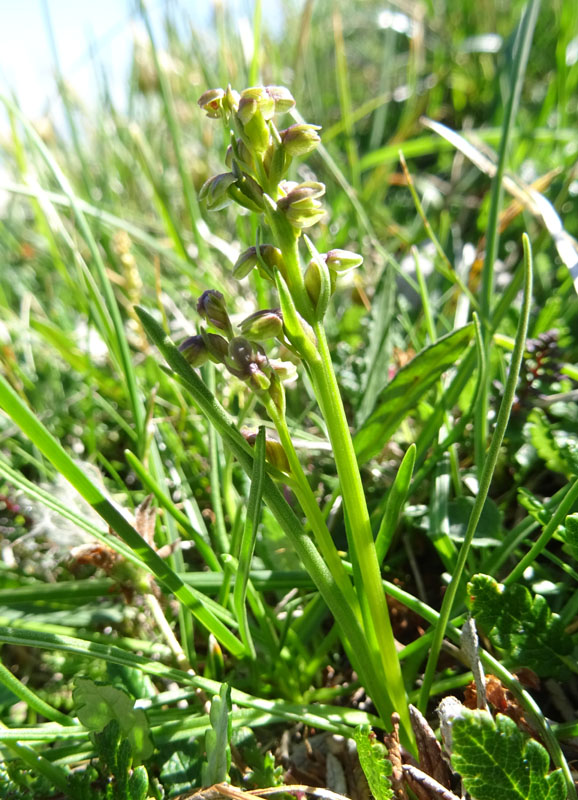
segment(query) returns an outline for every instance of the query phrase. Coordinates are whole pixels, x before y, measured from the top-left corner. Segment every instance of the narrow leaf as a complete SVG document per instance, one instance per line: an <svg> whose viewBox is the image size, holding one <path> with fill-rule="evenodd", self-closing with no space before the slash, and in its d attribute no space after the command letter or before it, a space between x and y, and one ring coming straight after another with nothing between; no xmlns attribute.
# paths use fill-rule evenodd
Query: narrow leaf
<svg viewBox="0 0 578 800"><path fill-rule="evenodd" d="M377 406L356 435L354 441L355 449L360 462L364 462L380 452L399 425L429 389L433 387L445 371L452 367L464 352L474 335L474 324L469 324L443 337L420 352L410 363L401 369L377 397Z"/></svg>
<svg viewBox="0 0 578 800"><path fill-rule="evenodd" d="M228 775L231 763L231 756L230 741L232 733L232 721L229 706L229 697L230 691L228 685L223 683L219 694L212 698L210 713L211 728L206 732L206 749L207 761L203 768L203 786L211 786L218 783L228 781Z"/></svg>

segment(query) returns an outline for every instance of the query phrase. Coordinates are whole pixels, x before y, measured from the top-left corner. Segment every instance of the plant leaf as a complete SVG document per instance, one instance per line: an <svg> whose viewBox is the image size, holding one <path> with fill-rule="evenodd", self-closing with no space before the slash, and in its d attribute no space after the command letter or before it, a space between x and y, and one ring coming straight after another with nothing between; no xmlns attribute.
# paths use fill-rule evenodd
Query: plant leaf
<svg viewBox="0 0 578 800"><path fill-rule="evenodd" d="M471 609L476 621L490 637L493 643L507 652L516 664L529 667L542 677L567 677L566 656L572 652L573 645L570 637L565 633L562 621L557 614L552 614L544 597L537 595L533 596L527 588L518 584L503 586L488 575L477 574L468 585Z"/></svg>
<svg viewBox="0 0 578 800"><path fill-rule="evenodd" d="M452 735L452 766L462 777L464 787L475 800L566 800L566 790L564 778L561 769L549 773L549 757L545 748L536 741L525 736L511 719L499 713L495 721L486 711L464 709L451 723Z"/></svg>
<svg viewBox="0 0 578 800"><path fill-rule="evenodd" d="M360 762L374 800L390 800L395 797L389 778L392 772L392 766L387 757L387 750L384 745L379 742L372 733L369 725L360 725L355 729L354 736Z"/></svg>
<svg viewBox="0 0 578 800"><path fill-rule="evenodd" d="M418 403L422 397L439 379L444 372L454 365L474 336L474 324L469 324L448 334L424 349L408 364L397 372L394 378L378 395L376 407L355 436L354 443L359 462L362 463L379 453L401 422Z"/></svg>
<svg viewBox="0 0 578 800"><path fill-rule="evenodd" d="M570 550L572 557L576 560L578 560L578 514L571 514L566 517L565 524L565 534L564 539Z"/></svg>
<svg viewBox="0 0 578 800"><path fill-rule="evenodd" d="M231 756L230 741L232 733L232 720L229 709L229 698L230 690L227 684L222 684L219 695L213 696L210 711L211 728L206 732L206 763L203 767L203 786L211 786L215 784L228 781L228 774L231 763Z"/></svg>
<svg viewBox="0 0 578 800"><path fill-rule="evenodd" d="M123 691L106 685L99 685L87 678L76 677L73 695L77 714L79 719L85 727L93 731L101 732L111 720L118 721L121 733L130 743L134 763L139 763L152 755L153 745L150 738L148 721L144 711L140 709L135 709L132 699Z"/></svg>

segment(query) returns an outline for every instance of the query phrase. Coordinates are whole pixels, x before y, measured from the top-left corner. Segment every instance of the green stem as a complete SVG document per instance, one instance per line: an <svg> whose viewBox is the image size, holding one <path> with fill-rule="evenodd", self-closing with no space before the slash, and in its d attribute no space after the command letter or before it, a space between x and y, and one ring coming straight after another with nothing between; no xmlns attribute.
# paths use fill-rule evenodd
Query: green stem
<svg viewBox="0 0 578 800"><path fill-rule="evenodd" d="M292 441L285 417L279 410L268 394L262 398L269 416L275 425L282 445L291 467L291 486L314 534L320 551L337 584L345 597L350 608L360 621L360 609L358 600L350 580L345 570L314 494L307 480Z"/></svg>
<svg viewBox="0 0 578 800"><path fill-rule="evenodd" d="M480 306L485 360L489 365L492 340L492 313L491 309L494 280L494 267L499 241L499 215L502 203L503 188L502 183L506 166L507 153L517 111L533 35L541 0L531 0L525 11L517 32L511 78L509 97L505 109L496 171L492 185L485 258L483 267ZM488 427L488 407L490 371L485 377L486 385L481 393L477 410L475 429L475 462L479 472L485 457Z"/></svg>
<svg viewBox="0 0 578 800"><path fill-rule="evenodd" d="M348 536L354 571L354 583L360 599L365 631L373 658L373 667L386 683L392 709L399 712L403 729L408 740L413 742L405 689L385 597L382 586L380 572L369 515L359 469L339 388L334 371L324 328L320 321L314 324L314 331L317 338L319 359L308 364L316 395L328 429L340 482L348 524Z"/></svg>
<svg viewBox="0 0 578 800"><path fill-rule="evenodd" d="M532 297L532 256L530 242L525 233L523 237L525 283L523 301L509 373L498 415L495 429L484 464L477 496L470 517L464 540L458 555L456 566L444 597L432 644L420 693L419 708L425 713L441 647L457 592L462 580L463 573L477 526L486 500L508 422L515 395L515 391L523 358Z"/></svg>

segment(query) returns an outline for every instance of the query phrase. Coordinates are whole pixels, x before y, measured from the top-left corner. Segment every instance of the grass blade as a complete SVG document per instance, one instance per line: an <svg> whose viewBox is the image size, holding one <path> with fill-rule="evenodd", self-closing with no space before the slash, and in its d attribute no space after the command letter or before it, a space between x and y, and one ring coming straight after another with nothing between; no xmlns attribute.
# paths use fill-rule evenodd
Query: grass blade
<svg viewBox="0 0 578 800"><path fill-rule="evenodd" d="M525 277L523 301L519 319L509 372L497 418L496 426L484 464L478 491L452 577L444 597L439 620L436 626L420 694L419 703L420 710L425 713L441 647L456 595L461 582L466 562L474 535L485 503L514 400L516 387L523 359L531 306L533 270L531 245L528 238L525 234L523 239L524 253L524 273Z"/></svg>

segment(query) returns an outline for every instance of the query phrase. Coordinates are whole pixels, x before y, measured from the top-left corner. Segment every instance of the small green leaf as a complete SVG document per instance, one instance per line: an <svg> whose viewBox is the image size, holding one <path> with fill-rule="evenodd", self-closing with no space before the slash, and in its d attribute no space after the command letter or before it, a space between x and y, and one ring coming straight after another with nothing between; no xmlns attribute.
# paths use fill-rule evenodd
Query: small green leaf
<svg viewBox="0 0 578 800"><path fill-rule="evenodd" d="M495 721L486 711L465 709L451 724L452 736L452 766L462 777L464 787L474 800L566 800L566 788L561 769L549 773L549 757L545 748L536 741L525 736L511 719L498 713Z"/></svg>
<svg viewBox="0 0 578 800"><path fill-rule="evenodd" d="M444 372L453 366L462 354L474 335L474 325L471 323L443 337L423 350L406 366L399 370L390 383L379 393L374 410L355 436L354 443L359 462L363 463L380 452L404 418L415 408L422 397L438 380Z"/></svg>
<svg viewBox="0 0 578 800"><path fill-rule="evenodd" d="M548 468L555 472L569 476L578 474L578 442L576 437L573 433L566 431L551 423L543 409L534 408L528 416L528 427L531 442L538 454L545 462Z"/></svg>
<svg viewBox="0 0 578 800"><path fill-rule="evenodd" d="M501 515L496 503L490 498L486 498L472 543L472 547L494 547L500 544L500 533L502 525ZM471 514L475 501L473 497L462 496L450 501L448 505L448 513L450 525L449 537L455 542L463 542Z"/></svg>
<svg viewBox="0 0 578 800"><path fill-rule="evenodd" d="M392 766L387 757L388 752L385 746L377 741L368 724L358 726L354 733L354 739L356 743L360 763L369 785L370 790L374 800L390 800L395 797L389 778L392 772Z"/></svg>
<svg viewBox="0 0 578 800"><path fill-rule="evenodd" d="M539 595L533 596L526 587L516 584L504 586L489 576L477 574L468 585L468 591L472 613L478 623L490 637L493 643L507 652L515 664L529 667L542 677L555 677L562 678L568 674L564 656L571 654L573 646L571 638L565 634L563 624L559 616L551 612L544 597Z"/></svg>
<svg viewBox="0 0 578 800"><path fill-rule="evenodd" d="M223 684L219 695L215 695L212 699L209 717L210 717L211 728L207 731L205 740L206 748L206 762L203 767L203 786L211 786L228 780L228 774L231 763L230 741L232 732L232 720L229 708L229 698L230 690L227 684Z"/></svg>
<svg viewBox="0 0 578 800"><path fill-rule="evenodd" d="M122 735L127 738L130 744L134 762L139 763L149 757L153 751L153 746L150 738L148 722L145 713L142 709L135 709L132 699L123 691L104 685L99 685L87 678L75 678L75 688L73 694L77 715L83 725L91 730L101 732L111 720L118 721Z"/></svg>

